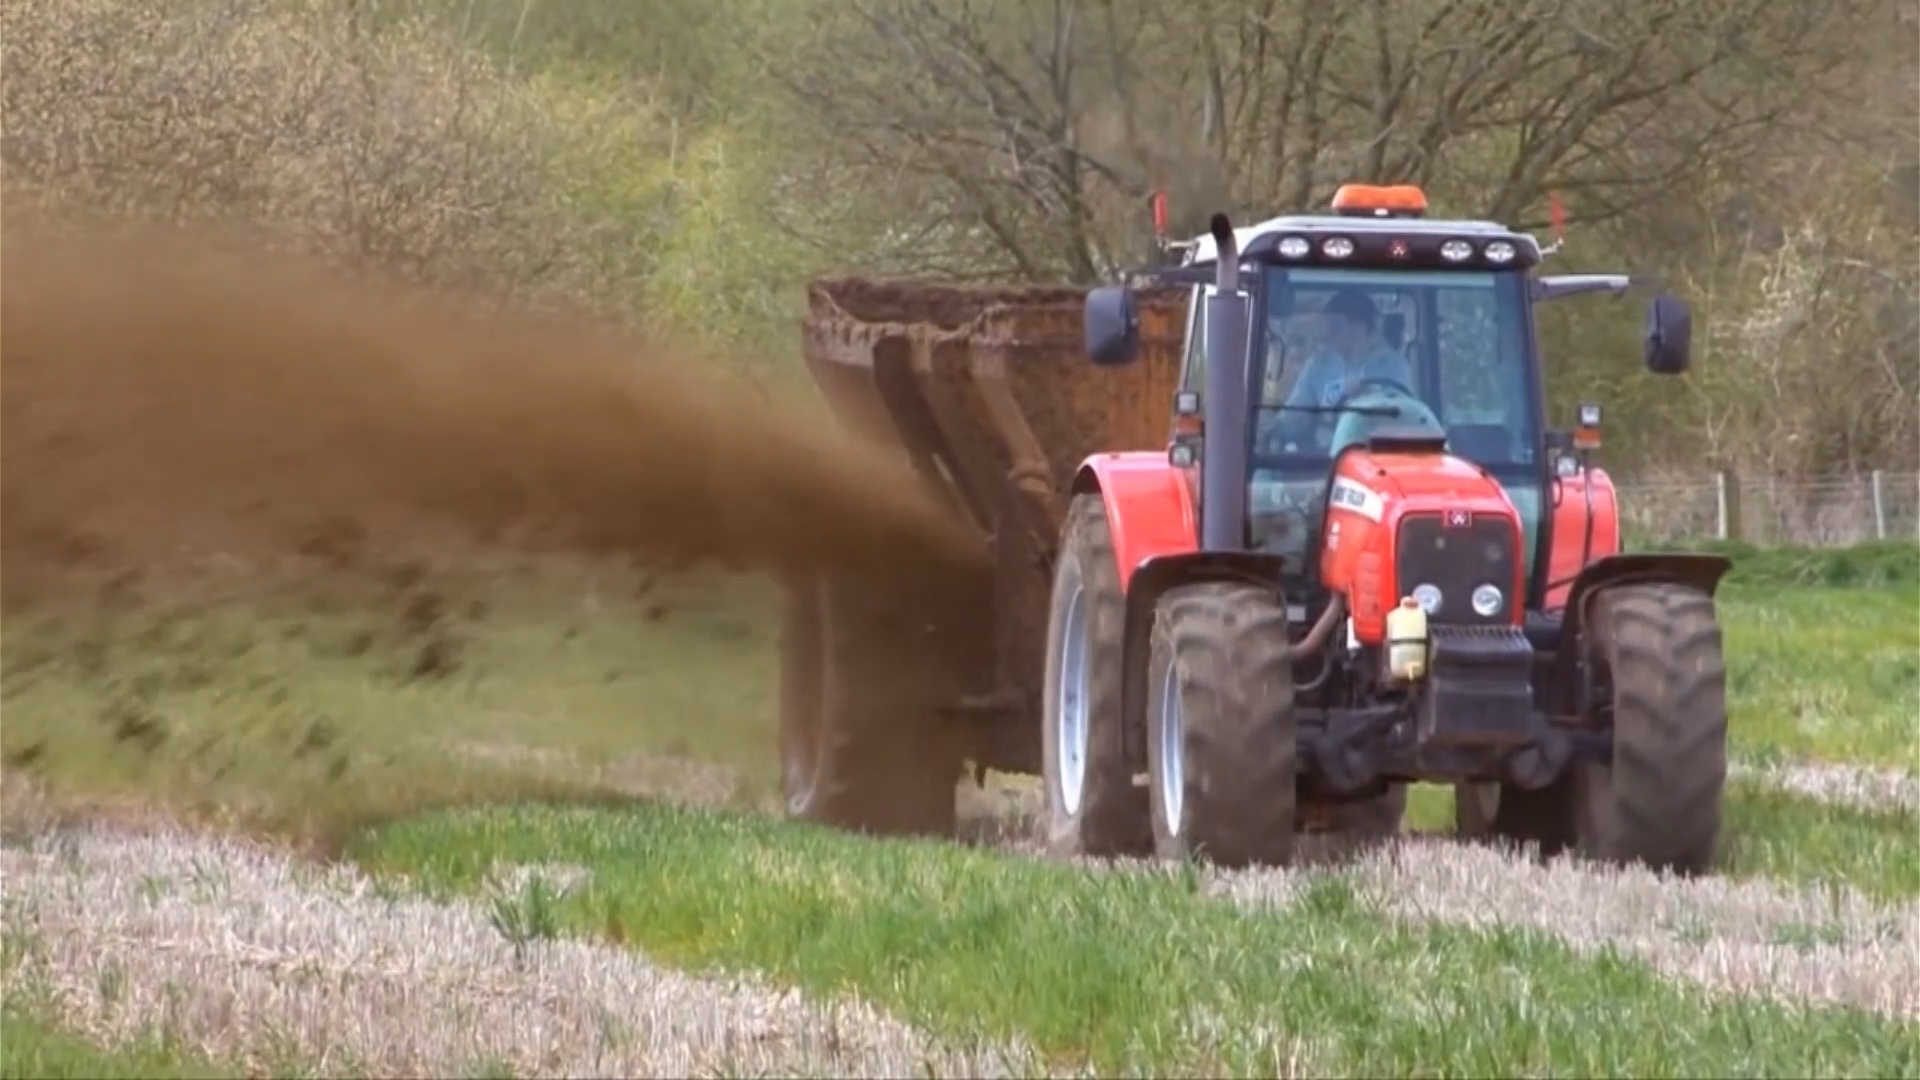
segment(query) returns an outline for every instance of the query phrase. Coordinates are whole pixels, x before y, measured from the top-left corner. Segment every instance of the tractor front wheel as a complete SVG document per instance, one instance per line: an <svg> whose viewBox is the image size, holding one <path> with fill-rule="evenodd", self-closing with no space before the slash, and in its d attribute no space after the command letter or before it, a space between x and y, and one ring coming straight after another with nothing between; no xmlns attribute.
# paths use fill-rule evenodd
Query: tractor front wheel
<svg viewBox="0 0 1920 1080"><path fill-rule="evenodd" d="M1172 588L1158 601L1149 663L1148 744L1151 800L1156 852L1165 859L1184 859L1193 854L1221 866L1286 865L1292 860L1295 837L1296 729L1287 616L1282 599L1267 589L1235 583L1206 583Z"/></svg>
<svg viewBox="0 0 1920 1080"><path fill-rule="evenodd" d="M1613 745L1610 764L1580 766L1573 775L1579 842L1583 853L1606 862L1643 864L1658 869L1694 874L1711 867L1721 827L1725 780L1727 724L1722 636L1711 596L1675 582L1617 586L1596 597L1591 622L1591 655L1611 688Z"/></svg>

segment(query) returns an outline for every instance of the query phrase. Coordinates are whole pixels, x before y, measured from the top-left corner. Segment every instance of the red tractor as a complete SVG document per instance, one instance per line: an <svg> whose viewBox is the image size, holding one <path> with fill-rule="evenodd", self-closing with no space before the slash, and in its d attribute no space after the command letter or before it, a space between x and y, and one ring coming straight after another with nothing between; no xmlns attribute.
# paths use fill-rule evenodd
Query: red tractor
<svg viewBox="0 0 1920 1080"><path fill-rule="evenodd" d="M1453 784L1459 830L1683 871L1708 867L1716 849L1726 768L1724 670L1713 596L1729 562L1704 554L1623 554L1613 484L1589 454L1599 444L1599 407L1583 404L1573 431L1548 432L1533 309L1560 296L1628 290L1623 275L1537 276L1541 245L1494 222L1428 219L1417 188L1346 186L1328 215L1284 216L1236 230L1224 216L1143 288L980 290L845 281L816 286L807 357L828 398L847 422L901 446L959 513L979 524L993 580L866 596L852 583L804 582L790 592L781 737L793 813L872 831L948 831L954 818L947 787L965 764L1044 776L1048 845L1059 854L1192 856L1233 865L1289 863L1302 831L1397 831L1409 782ZM1659 294L1648 308L1644 363L1656 375L1680 375L1690 364L1690 314L1682 301ZM1076 330L1093 365L1057 363Z"/></svg>
<svg viewBox="0 0 1920 1080"><path fill-rule="evenodd" d="M1625 277L1533 277L1542 252L1534 239L1485 222L1427 220L1418 189L1346 186L1329 216L1282 217L1239 231L1218 215L1183 267L1195 292L1170 447L1089 456L1056 563L1047 682L1049 809L1056 824L1102 850L1141 813L1131 780L1144 761L1156 851L1229 863L1287 863L1300 816L1310 823L1360 799L1397 821L1408 781L1454 783L1461 829L1670 868L1701 869L1714 857L1726 769L1724 671L1713 595L1728 561L1699 554L1623 554L1613 484L1583 453L1598 443L1599 407L1585 404L1571 439L1541 430L1544 397L1532 306L1560 295L1627 288ZM1137 351L1137 317L1127 288L1096 289L1084 307L1088 354L1101 366L1127 364ZM1644 359L1651 372L1676 376L1689 366L1690 314L1677 298L1658 296L1649 311Z"/></svg>

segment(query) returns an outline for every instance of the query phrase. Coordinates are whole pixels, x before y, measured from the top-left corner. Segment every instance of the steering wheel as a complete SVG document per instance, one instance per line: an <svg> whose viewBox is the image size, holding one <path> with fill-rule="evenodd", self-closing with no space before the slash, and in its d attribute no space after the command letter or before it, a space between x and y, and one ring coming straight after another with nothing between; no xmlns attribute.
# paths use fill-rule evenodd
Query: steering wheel
<svg viewBox="0 0 1920 1080"><path fill-rule="evenodd" d="M1394 390L1409 397L1418 399L1418 395L1403 382L1388 376L1369 376L1356 381L1353 386L1344 391L1336 403L1336 407L1345 406L1364 391L1371 388L1378 388Z"/></svg>
<svg viewBox="0 0 1920 1080"><path fill-rule="evenodd" d="M1260 437L1257 444L1264 453L1278 454L1284 451L1286 445L1298 439L1326 440L1332 437L1331 427L1319 429L1313 436L1303 436L1301 432L1287 430L1280 422L1274 422ZM1345 389L1332 407L1337 409L1343 407L1366 390L1376 388L1394 390L1418 402L1419 396L1406 384L1390 376L1368 376L1356 381L1352 387ZM1323 417L1319 423L1326 424Z"/></svg>

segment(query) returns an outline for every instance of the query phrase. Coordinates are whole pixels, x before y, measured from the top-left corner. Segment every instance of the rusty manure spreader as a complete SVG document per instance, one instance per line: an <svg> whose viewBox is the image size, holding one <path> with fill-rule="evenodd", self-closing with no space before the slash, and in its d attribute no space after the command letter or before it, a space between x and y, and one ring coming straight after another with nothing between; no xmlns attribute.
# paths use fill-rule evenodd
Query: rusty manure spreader
<svg viewBox="0 0 1920 1080"><path fill-rule="evenodd" d="M982 538L992 575L885 589L829 579L789 582L783 641L780 739L789 814L863 832L952 834L957 783L969 767L1044 776L1046 843L1057 855L1201 857L1221 865L1287 865L1303 831L1397 832L1412 781L1453 785L1458 831L1690 873L1711 865L1721 825L1726 726L1722 646L1713 597L1729 561L1706 554L1623 553L1614 484L1590 454L1599 445L1600 407L1584 403L1571 430L1548 430L1534 308L1586 292L1625 293L1625 275L1538 275L1544 251L1534 238L1488 221L1430 219L1418 188L1347 185L1326 214L1284 216L1236 229L1225 217L1137 288L990 288L842 280L815 283L805 328L808 367L843 424L897 448ZM1681 300L1659 293L1647 309L1643 362L1652 374L1678 377L1690 366L1690 313Z"/></svg>

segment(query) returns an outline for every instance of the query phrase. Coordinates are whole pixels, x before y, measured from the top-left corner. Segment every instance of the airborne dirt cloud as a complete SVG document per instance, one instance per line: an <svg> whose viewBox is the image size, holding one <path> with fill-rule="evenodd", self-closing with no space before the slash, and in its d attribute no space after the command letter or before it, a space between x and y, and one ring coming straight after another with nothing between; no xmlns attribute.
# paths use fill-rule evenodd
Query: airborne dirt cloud
<svg viewBox="0 0 1920 1080"><path fill-rule="evenodd" d="M929 561L960 566L977 553L899 461L838 434L829 423L676 366L673 358L583 319L483 310L471 302L373 277L353 276L221 236L7 215L0 297L0 525L7 592L15 602L51 573L81 565L146 566L187 552L262 559L300 553L342 559L395 542L629 554L669 563L708 562L780 572L883 572Z"/></svg>

